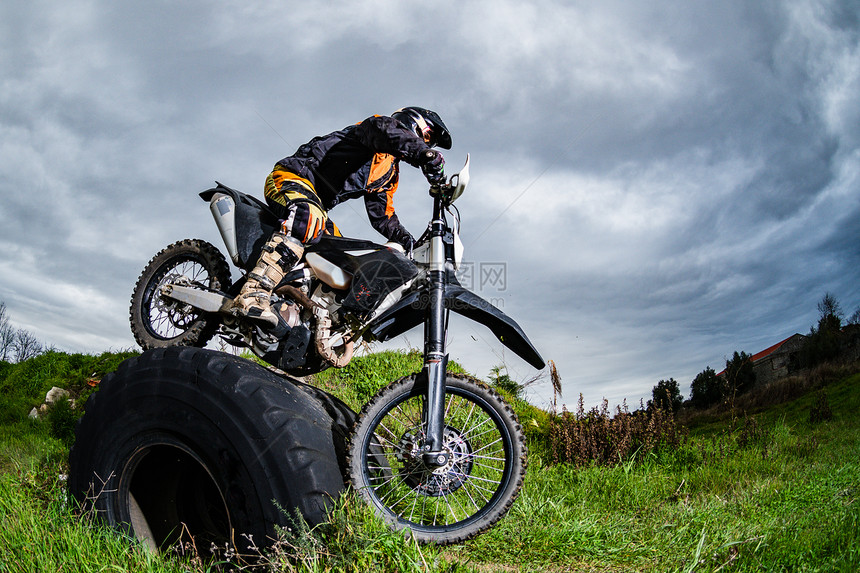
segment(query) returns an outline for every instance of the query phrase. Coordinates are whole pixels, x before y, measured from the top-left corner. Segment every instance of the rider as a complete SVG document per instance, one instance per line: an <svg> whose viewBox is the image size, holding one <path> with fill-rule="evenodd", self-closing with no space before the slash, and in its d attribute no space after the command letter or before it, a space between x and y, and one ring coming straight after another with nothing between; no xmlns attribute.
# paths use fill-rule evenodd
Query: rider
<svg viewBox="0 0 860 573"><path fill-rule="evenodd" d="M232 312L274 326L278 323L277 315L270 309L270 295L282 278L301 258L305 246L317 242L323 233L340 236L339 231L326 212L342 201L363 197L371 225L389 240L411 249L414 239L399 221L393 206L393 197L398 185L400 160L420 168L431 186L444 181L444 157L434 146L451 149L451 135L437 113L420 107L405 107L387 116L372 116L359 123L314 139L299 147L295 154L278 161L265 183L264 196L281 221L281 226L263 247L263 252L233 303Z"/></svg>

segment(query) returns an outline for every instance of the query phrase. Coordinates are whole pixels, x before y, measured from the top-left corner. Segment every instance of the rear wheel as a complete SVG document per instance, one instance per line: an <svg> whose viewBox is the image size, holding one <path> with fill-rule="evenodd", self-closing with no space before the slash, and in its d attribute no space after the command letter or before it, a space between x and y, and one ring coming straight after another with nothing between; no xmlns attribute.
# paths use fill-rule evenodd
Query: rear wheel
<svg viewBox="0 0 860 573"><path fill-rule="evenodd" d="M380 392L363 410L350 445L348 461L352 486L395 529L410 529L419 541L444 544L463 541L488 529L505 515L520 491L526 466L526 449L522 430L511 408L489 387L467 377L449 374L446 383L443 449L447 456L447 463L441 467L426 466L422 457L426 426L422 419L426 395L425 384L419 384L417 374L399 380Z"/></svg>
<svg viewBox="0 0 860 573"><path fill-rule="evenodd" d="M227 291L231 284L229 268L222 253L209 243L198 239L187 239L173 244L159 252L148 264L138 279L131 299L130 318L131 328L136 341L144 350L172 346L205 346L215 333L220 321L216 315L204 313L187 304L161 296L161 287L173 283L213 290Z"/></svg>

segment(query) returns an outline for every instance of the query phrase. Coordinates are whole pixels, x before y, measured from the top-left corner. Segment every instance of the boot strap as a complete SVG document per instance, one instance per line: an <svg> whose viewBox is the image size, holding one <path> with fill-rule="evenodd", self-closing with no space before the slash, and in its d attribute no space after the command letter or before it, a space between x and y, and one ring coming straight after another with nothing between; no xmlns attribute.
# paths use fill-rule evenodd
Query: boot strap
<svg viewBox="0 0 860 573"><path fill-rule="evenodd" d="M264 274L259 274L252 271L247 274L248 278L257 281L260 287L264 288L268 291L272 291L276 285L273 280Z"/></svg>

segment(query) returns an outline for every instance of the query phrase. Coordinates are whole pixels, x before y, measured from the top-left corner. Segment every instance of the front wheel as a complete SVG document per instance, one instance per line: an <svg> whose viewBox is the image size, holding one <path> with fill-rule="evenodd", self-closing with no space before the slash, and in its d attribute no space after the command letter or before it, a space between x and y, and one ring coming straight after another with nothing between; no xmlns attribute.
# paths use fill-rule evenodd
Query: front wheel
<svg viewBox="0 0 860 573"><path fill-rule="evenodd" d="M445 544L463 541L488 529L505 515L521 489L526 466L526 447L522 429L511 408L490 388L468 377L449 374L446 381L444 432L444 450L449 460L443 467L431 467L424 464L421 451L426 429L423 417L427 385L419 383L418 375L408 376L383 389L362 411L349 448L348 464L351 484L365 501L395 529L410 529L418 541Z"/></svg>
<svg viewBox="0 0 860 573"><path fill-rule="evenodd" d="M131 329L136 341L144 350L174 346L194 346L203 347L214 335L220 322L217 316L204 313L189 305L161 296L161 287L171 283L198 287L202 289L226 291L231 285L229 268L224 257L219 250L209 243L198 239L190 239L177 242L160 251L148 264L138 279L131 299L130 316Z"/></svg>

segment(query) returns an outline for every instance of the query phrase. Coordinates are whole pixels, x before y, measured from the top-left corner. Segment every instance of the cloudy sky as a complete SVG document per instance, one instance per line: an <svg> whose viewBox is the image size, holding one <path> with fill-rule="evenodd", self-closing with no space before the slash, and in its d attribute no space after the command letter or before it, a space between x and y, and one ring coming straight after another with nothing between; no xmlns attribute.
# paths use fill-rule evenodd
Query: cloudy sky
<svg viewBox="0 0 860 573"><path fill-rule="evenodd" d="M708 365L719 371L735 349L754 353L796 332L807 332L817 317L816 303L830 291L849 315L860 303L860 4L853 0L643 1L541 1L337 2L32 0L0 3L0 296L13 323L61 350L92 353L134 347L128 324L128 303L136 278L153 253L179 239L196 237L223 246L205 204L196 195L217 181L258 195L271 165L311 137L408 104L438 110L453 133L454 148L445 154L451 172L471 153L472 185L459 202L467 260L473 263L474 287L518 320L544 355L558 364L567 402L638 402L661 379L674 377L687 395L691 379ZM514 377L524 381L535 373L478 325L454 320L450 336L451 355L480 377L503 360ZM420 174L406 167L396 201L400 217L416 235L426 226L430 206ZM331 214L348 235L375 238L358 201L336 207ZM546 378L528 388L534 403L549 404L551 386ZM399 343L421 346L417 330Z"/></svg>

